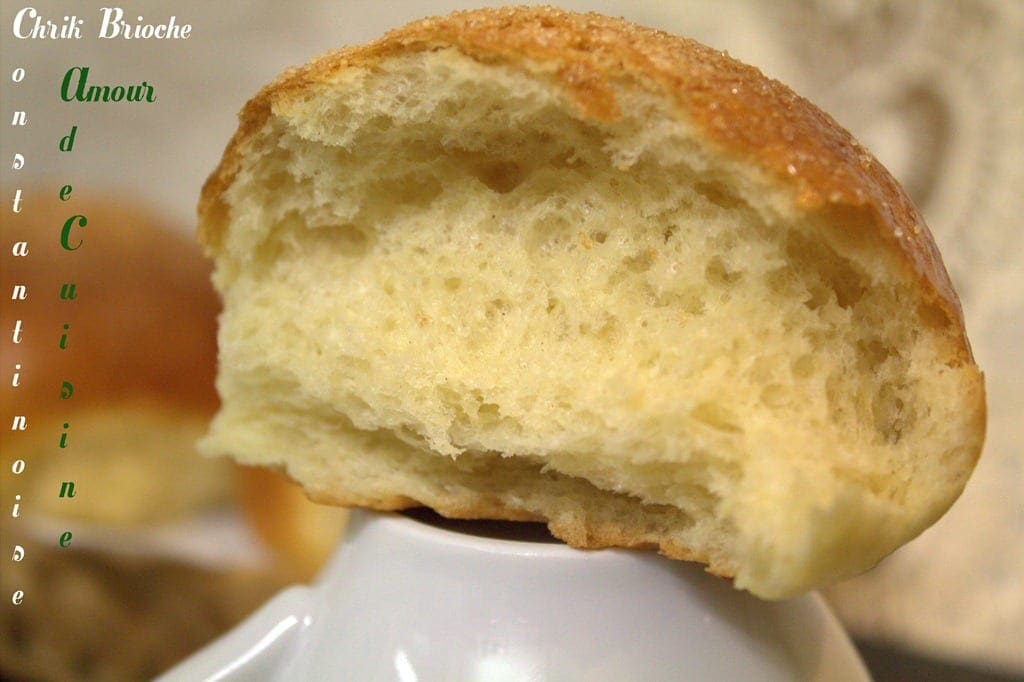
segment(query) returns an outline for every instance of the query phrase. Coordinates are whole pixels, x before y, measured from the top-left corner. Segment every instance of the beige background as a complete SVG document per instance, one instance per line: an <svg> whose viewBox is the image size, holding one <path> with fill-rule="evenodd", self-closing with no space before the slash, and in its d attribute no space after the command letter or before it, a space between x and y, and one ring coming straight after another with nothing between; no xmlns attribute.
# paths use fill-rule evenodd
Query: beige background
<svg viewBox="0 0 1024 682"><path fill-rule="evenodd" d="M1024 3L993 0L914 1L906 0L618 2L558 2L572 9L594 9L694 37L761 68L822 106L856 134L907 186L931 225L962 298L975 353L987 377L991 424L985 453L963 498L939 524L867 575L831 591L840 613L853 630L941 658L973 662L1024 675L1024 536L1024 361L1024 234L1019 217L1024 213ZM199 188L235 127L234 114L248 97L284 68L333 47L367 40L407 20L477 3L408 1L305 2L121 2L127 13L157 24L172 15L194 27L189 41L98 41L99 8L115 2L2 2L0 58L4 211L9 210L11 188L38 181L55 190L65 182L83 188L110 187L147 202L190 229ZM86 64L95 83L153 83L159 98L155 104L70 104L59 101L59 83L67 67ZM54 20L73 13L87 21L80 41L24 41L11 38L13 13L28 4ZM80 128L73 154L58 154L57 142L75 124ZM8 162L16 151L25 155L28 166L14 175ZM7 126L15 109L27 111L28 127ZM22 84L11 83L10 73L18 65L28 72Z"/></svg>

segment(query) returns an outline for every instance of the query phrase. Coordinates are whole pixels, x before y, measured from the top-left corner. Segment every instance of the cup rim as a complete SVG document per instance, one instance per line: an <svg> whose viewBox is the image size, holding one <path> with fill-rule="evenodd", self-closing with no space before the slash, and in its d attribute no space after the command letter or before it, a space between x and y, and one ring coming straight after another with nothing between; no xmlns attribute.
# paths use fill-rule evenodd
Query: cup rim
<svg viewBox="0 0 1024 682"><path fill-rule="evenodd" d="M519 557L544 558L564 560L595 560L598 556L605 558L629 556L636 557L653 553L616 548L588 549L575 548L554 537L540 541L528 539L500 537L468 532L414 517L399 511L388 512L360 509L352 509L347 537L354 538L367 526L382 524L390 530L399 533L407 539L426 543L436 547L442 545L455 548ZM444 522L472 523L464 520L451 519L438 515ZM518 524L522 522L509 521L496 523Z"/></svg>

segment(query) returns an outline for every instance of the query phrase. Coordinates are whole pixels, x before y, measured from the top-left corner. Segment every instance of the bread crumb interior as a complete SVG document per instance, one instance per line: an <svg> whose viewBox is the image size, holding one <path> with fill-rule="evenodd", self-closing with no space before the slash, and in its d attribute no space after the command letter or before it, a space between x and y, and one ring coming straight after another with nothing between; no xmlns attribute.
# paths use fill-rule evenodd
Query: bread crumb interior
<svg viewBox="0 0 1024 682"><path fill-rule="evenodd" d="M392 505L434 504L463 490L506 514L573 525L574 515L634 517L654 534L668 530L694 557L735 572L739 555L756 567L739 577L775 594L795 585L768 587L781 550L797 565L832 541L844 556L861 550L856 531L779 549L779 533L803 538L814 514L841 514L851 505L880 519L914 502L908 482L916 473L917 444L945 428L919 396L954 380L925 372L939 352L925 332L946 324L941 315L929 314L887 264L874 262L843 214L795 218L728 163L709 155L658 101L623 89L623 119L599 124L580 120L570 104L536 79L510 69L477 63L449 50L388 60L386 66L345 76L360 81L334 95L282 105L262 135L257 162L244 169L226 195L233 222L216 275L227 308L222 318L220 390L225 400L207 449L243 454L250 462L279 465L289 453L289 472L309 486L310 472L321 472L319 496L331 499L333 487L350 484L322 476L331 461L349 457L345 476L359 479L372 499L377 479L390 478L379 497ZM384 491L394 480L405 493L392 499ZM810 502L786 499L798 489Z"/></svg>

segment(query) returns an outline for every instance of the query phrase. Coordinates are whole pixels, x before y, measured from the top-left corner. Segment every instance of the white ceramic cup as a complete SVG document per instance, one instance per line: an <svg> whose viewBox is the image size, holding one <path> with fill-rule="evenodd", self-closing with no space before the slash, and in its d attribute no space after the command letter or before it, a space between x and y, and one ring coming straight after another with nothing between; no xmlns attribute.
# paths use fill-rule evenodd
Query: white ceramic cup
<svg viewBox="0 0 1024 682"><path fill-rule="evenodd" d="M668 560L649 552L618 550L578 551L557 542L478 536L480 525L463 525L393 514L355 511L343 544L314 585L285 589L244 623L159 679L163 682L206 680L360 680L432 681L615 680L816 680L863 682L870 679L845 633L817 595L770 603L734 589L728 582L705 574L698 565Z"/></svg>

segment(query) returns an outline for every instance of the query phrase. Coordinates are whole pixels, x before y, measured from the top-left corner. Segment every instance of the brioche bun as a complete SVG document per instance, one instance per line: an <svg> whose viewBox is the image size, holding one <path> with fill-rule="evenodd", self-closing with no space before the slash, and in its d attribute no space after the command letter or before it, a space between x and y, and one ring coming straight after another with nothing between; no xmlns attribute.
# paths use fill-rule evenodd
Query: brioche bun
<svg viewBox="0 0 1024 682"><path fill-rule="evenodd" d="M927 226L894 178L835 121L776 81L705 46L615 19L541 7L469 11L410 24L371 44L330 53L283 74L244 107L237 132L201 193L199 237L216 262L215 283L226 305L219 330L221 408L202 447L205 451L283 470L319 501L389 510L426 505L450 517L545 521L554 535L577 547L654 547L668 557L705 562L713 572L764 598L784 598L865 570L935 521L959 495L981 450L985 416L983 381L967 342L959 303Z"/></svg>
<svg viewBox="0 0 1024 682"><path fill-rule="evenodd" d="M37 187L24 192L24 210L5 225L5 241L27 241L28 256L10 258L4 274L5 292L20 284L26 287L25 299L3 298L3 319L22 324L21 342L2 345L2 363L8 373L18 368L18 384L2 390L3 412L26 417L26 430L4 436L5 481L14 484L9 463L18 457L26 461L25 473L16 481L25 511L117 525L143 524L180 517L232 498L234 468L229 463L200 457L193 447L219 403L212 384L216 371L216 318L220 305L209 283L210 265L183 232L150 211L97 191L77 187L66 202L59 201L56 187L48 193ZM58 238L63 223L73 215L85 215L88 223L71 231L73 251L63 249ZM62 481L75 482L75 498L58 497ZM60 293L65 284L74 285L74 298L62 299ZM67 398L61 397L65 381L73 387ZM66 448L57 447L64 433Z"/></svg>

